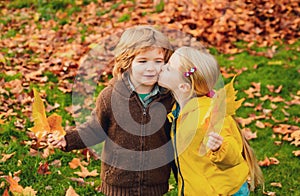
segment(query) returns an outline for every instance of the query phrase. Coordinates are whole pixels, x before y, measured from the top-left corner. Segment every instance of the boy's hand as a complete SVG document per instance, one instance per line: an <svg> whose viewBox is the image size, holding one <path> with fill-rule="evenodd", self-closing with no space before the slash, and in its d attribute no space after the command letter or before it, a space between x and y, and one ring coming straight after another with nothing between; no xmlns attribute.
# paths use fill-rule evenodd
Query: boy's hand
<svg viewBox="0 0 300 196"><path fill-rule="evenodd" d="M207 145L208 148L213 151L213 152L218 150L223 142L223 137L218 134L214 132L211 132L207 135L209 136L208 140Z"/></svg>
<svg viewBox="0 0 300 196"><path fill-rule="evenodd" d="M56 138L54 134L49 134L47 139L47 143L55 148L57 148L61 149L65 148L67 144L65 139L66 138L62 137L59 139Z"/></svg>

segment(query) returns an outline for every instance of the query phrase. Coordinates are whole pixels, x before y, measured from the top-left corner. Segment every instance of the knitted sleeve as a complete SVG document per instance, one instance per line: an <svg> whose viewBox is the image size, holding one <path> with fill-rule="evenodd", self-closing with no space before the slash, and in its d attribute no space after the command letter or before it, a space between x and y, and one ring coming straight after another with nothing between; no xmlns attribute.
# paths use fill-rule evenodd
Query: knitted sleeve
<svg viewBox="0 0 300 196"><path fill-rule="evenodd" d="M105 140L106 136L106 132L109 120L108 121L108 117L106 105L103 97L103 93L100 93L97 99L96 103L96 107L92 112L90 118L84 123L74 129L70 131L67 131L67 133L65 137L67 144L66 148L63 150L67 151L70 151L74 149L81 149L87 147L92 146L101 142Z"/></svg>

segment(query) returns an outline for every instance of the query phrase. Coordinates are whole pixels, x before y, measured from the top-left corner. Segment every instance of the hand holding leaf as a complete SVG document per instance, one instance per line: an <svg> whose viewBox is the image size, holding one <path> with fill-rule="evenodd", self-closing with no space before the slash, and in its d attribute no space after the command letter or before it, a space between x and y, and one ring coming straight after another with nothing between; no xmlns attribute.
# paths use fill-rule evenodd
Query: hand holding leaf
<svg viewBox="0 0 300 196"><path fill-rule="evenodd" d="M32 115L34 122L34 127L28 129L31 131L35 133L36 137L40 140L45 137L49 134L53 134L54 137L58 140L60 140L66 133L61 125L62 121L62 117L56 114L53 114L47 118L46 115L45 108L42 100L37 90L33 88L34 94L34 101L32 107Z"/></svg>
<svg viewBox="0 0 300 196"><path fill-rule="evenodd" d="M236 97L237 91L234 89L233 84L235 77L234 77L229 84L225 85L225 87L218 90L215 94L214 98L213 98L211 106L208 112L210 114L205 118L203 128L207 130L203 140L200 147L199 152L200 156L201 156L205 155L208 151L207 144L209 140L209 136L208 136L210 132L214 132L218 134L221 132L223 125L224 120L226 116L234 115L236 111L241 105L244 100L245 99L241 99L237 101L236 102Z"/></svg>

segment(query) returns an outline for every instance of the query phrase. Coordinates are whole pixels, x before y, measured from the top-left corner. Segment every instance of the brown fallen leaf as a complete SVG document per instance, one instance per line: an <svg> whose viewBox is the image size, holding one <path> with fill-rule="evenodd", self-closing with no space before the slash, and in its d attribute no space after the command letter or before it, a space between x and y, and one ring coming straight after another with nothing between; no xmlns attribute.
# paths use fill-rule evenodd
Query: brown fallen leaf
<svg viewBox="0 0 300 196"><path fill-rule="evenodd" d="M48 163L47 162L45 163L40 163L37 173L42 175L46 174L44 175L51 174L51 172L50 172Z"/></svg>

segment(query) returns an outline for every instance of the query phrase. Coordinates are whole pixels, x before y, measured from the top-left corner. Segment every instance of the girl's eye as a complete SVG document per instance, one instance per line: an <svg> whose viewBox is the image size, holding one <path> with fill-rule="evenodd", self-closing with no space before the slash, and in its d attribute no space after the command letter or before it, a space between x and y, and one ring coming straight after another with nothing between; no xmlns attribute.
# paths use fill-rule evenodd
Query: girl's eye
<svg viewBox="0 0 300 196"><path fill-rule="evenodd" d="M146 63L148 61L144 60L140 60L140 61L137 62L139 63Z"/></svg>
<svg viewBox="0 0 300 196"><path fill-rule="evenodd" d="M156 63L163 63L163 61L159 60L157 60Z"/></svg>

